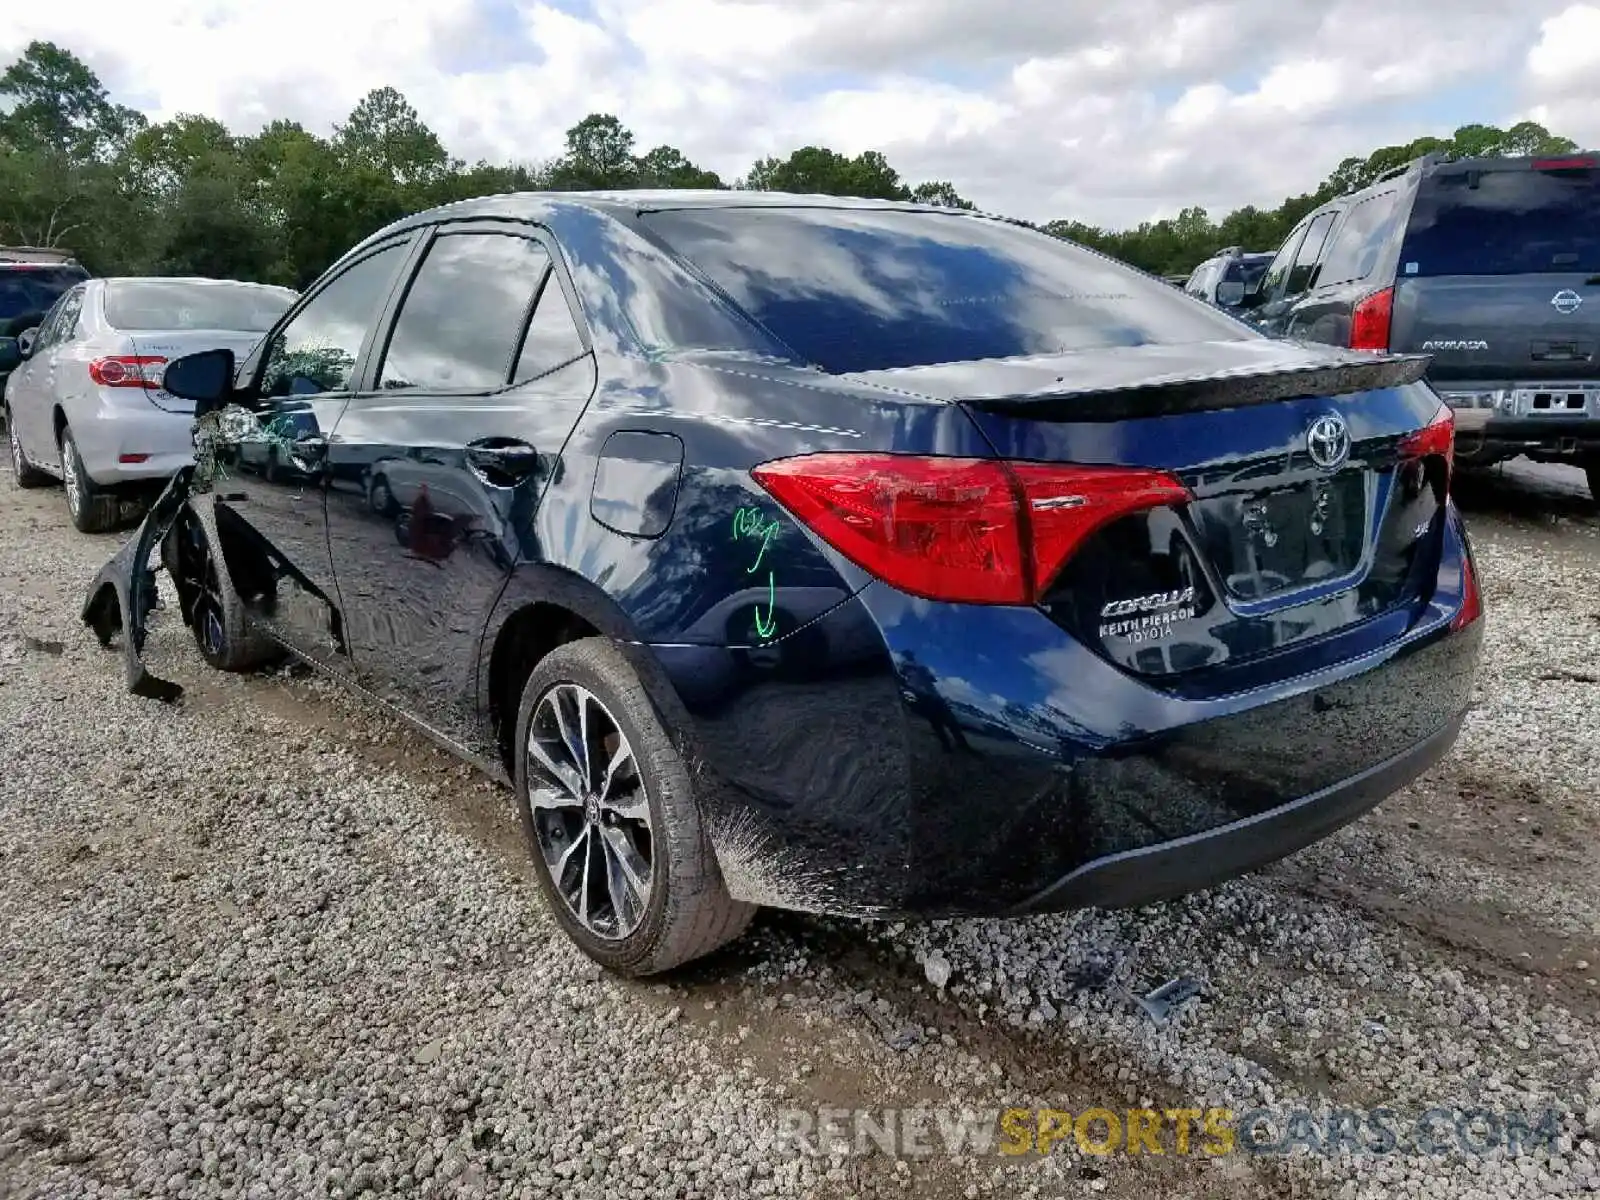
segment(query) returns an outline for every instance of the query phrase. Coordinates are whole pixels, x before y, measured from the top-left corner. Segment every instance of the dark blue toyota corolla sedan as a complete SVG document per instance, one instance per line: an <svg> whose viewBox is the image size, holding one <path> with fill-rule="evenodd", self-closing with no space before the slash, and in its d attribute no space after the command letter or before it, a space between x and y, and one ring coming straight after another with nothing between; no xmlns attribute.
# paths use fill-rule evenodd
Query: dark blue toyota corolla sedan
<svg viewBox="0 0 1600 1200"><path fill-rule="evenodd" d="M138 664L156 544L206 660L232 670L291 652L388 706L514 786L538 874L556 918L589 955L629 974L664 970L737 936L759 904L854 915L1010 914L1073 906L1142 904L1201 888L1294 851L1358 816L1445 754L1467 708L1481 635L1481 599L1463 525L1450 499L1453 427L1419 360L1275 342L1148 276L1024 226L974 214L845 199L744 193L635 193L491 197L416 215L373 236L328 271L241 364L222 349L170 363L164 387L197 403L197 455L94 585L84 615L108 641L127 616L130 683L157 696L177 692Z"/></svg>

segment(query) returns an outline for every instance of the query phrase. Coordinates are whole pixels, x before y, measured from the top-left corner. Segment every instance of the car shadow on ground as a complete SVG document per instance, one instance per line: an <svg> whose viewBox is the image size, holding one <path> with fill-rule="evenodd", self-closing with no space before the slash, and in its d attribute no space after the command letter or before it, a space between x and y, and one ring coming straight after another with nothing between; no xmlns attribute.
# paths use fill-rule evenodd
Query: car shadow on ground
<svg viewBox="0 0 1600 1200"><path fill-rule="evenodd" d="M1576 468L1562 465L1534 463L1525 459L1517 459L1485 469L1459 468L1452 489L1459 506L1469 518L1475 514L1496 515L1517 519L1541 521L1558 518L1600 523L1600 506L1590 494L1584 473Z"/></svg>

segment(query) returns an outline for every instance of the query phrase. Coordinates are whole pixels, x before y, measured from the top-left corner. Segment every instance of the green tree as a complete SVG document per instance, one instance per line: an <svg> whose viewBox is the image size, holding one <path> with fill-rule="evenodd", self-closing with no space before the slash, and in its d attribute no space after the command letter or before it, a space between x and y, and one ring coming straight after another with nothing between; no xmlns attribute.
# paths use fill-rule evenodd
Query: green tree
<svg viewBox="0 0 1600 1200"><path fill-rule="evenodd" d="M826 148L808 146L796 150L787 159L767 158L756 162L744 182L745 188L806 194L819 194L900 200L909 200L912 194L881 153L868 150L852 159Z"/></svg>
<svg viewBox="0 0 1600 1200"><path fill-rule="evenodd" d="M421 119L415 108L393 87L382 87L370 91L353 109L345 123L335 126L333 145L344 162L382 174L402 187L433 183L452 168L450 160L437 136Z"/></svg>
<svg viewBox="0 0 1600 1200"><path fill-rule="evenodd" d="M548 186L560 190L593 190L635 186L638 178L638 165L633 157L634 135L612 114L592 113L569 129L566 134L566 152L552 167Z"/></svg>
<svg viewBox="0 0 1600 1200"><path fill-rule="evenodd" d="M662 144L636 160L635 174L639 186L665 188L720 189L726 186L718 175L693 164L676 148Z"/></svg>
<svg viewBox="0 0 1600 1200"><path fill-rule="evenodd" d="M0 109L9 110L0 115L0 143L14 150L55 152L77 166L109 157L146 123L141 113L111 103L104 87L92 70L72 53L49 42L35 40L28 45L19 59L0 74Z"/></svg>
<svg viewBox="0 0 1600 1200"><path fill-rule="evenodd" d="M125 164L137 174L139 186L154 195L174 195L191 174L210 164L237 162L238 146L227 128L213 118L182 113L169 121L147 127L134 136L125 152Z"/></svg>
<svg viewBox="0 0 1600 1200"><path fill-rule="evenodd" d="M973 210L976 206L958 193L952 183L945 181L930 181L919 184L911 190L911 199L920 203L955 209Z"/></svg>

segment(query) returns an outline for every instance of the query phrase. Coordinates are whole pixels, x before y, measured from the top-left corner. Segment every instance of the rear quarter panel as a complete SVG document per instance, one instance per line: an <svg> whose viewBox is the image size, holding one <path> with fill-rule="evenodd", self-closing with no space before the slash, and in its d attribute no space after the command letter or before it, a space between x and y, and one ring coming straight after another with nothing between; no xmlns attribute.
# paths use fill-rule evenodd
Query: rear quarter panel
<svg viewBox="0 0 1600 1200"><path fill-rule="evenodd" d="M867 388L823 389L813 374L762 364L655 363L601 354L598 391L571 437L527 534L521 558L486 630L480 688L491 701L489 660L507 620L533 603L559 603L623 646L697 777L697 791L730 888L741 898L796 908L850 910L855 889L839 878L840 836L889 839L877 852L855 857L859 869L901 869L909 782L898 680L880 633L855 597L868 577L800 527L751 477L750 468L771 459L813 452L912 449L976 455L993 453L957 407ZM681 440L683 465L675 480L658 462L617 460L605 449L612 435L628 430ZM611 506L604 525L594 517L594 493L602 458L615 497L629 493L617 480L637 479L635 520ZM671 509L667 530L652 538L617 530L648 527L649 512Z"/></svg>

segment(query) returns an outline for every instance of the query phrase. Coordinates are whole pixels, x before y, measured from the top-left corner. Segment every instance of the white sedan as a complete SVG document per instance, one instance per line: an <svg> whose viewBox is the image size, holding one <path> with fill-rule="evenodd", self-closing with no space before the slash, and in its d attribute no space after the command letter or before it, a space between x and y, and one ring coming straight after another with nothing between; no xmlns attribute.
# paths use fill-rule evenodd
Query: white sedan
<svg viewBox="0 0 1600 1200"><path fill-rule="evenodd" d="M203 349L229 348L242 359L298 296L291 289L243 282L189 278L87 279L62 295L37 327L17 339L23 359L7 381L4 398L13 469L20 487L41 486L61 479L74 525L83 532L101 532L115 527L123 500L147 500L178 469L192 461L192 404L162 390L162 374L167 361Z"/></svg>

